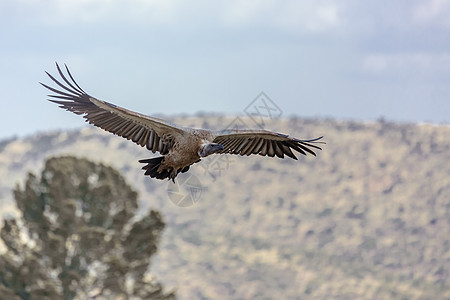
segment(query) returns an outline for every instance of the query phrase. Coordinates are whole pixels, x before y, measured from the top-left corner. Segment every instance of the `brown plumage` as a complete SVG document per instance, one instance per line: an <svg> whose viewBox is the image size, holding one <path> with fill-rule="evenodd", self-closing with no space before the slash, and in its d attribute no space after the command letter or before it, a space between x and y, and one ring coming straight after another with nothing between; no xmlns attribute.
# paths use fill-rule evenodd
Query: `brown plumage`
<svg viewBox="0 0 450 300"><path fill-rule="evenodd" d="M56 65L58 72L64 82L59 81L46 71L47 75L62 89L57 89L41 83L45 87L55 93L49 101L59 104L61 108L83 116L88 123L125 138L153 152L159 152L162 156L154 158L141 160L138 162L145 163L145 174L158 179L168 178L173 180L181 172L187 172L192 164L199 162L201 158L216 153L222 154L226 153L243 155L258 154L264 156L284 158L285 155L292 158L297 159L292 150L296 151L304 155L308 153L315 155L312 149L322 150L317 144L322 137L308 140L301 140L279 133L263 130L231 130L213 131L202 129L187 128L175 125L161 119L134 112L107 102L95 98L84 92L76 82L65 65L67 76L63 73L58 64Z"/></svg>

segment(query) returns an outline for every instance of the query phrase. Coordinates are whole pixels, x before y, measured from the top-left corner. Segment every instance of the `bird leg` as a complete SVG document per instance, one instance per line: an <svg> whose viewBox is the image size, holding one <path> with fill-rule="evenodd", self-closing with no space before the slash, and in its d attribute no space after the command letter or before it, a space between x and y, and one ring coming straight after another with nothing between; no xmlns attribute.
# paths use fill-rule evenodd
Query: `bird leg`
<svg viewBox="0 0 450 300"><path fill-rule="evenodd" d="M174 184L175 182L174 180L175 178L179 172L179 171L174 168L172 168L172 172L171 170L169 177L169 181L171 178Z"/></svg>

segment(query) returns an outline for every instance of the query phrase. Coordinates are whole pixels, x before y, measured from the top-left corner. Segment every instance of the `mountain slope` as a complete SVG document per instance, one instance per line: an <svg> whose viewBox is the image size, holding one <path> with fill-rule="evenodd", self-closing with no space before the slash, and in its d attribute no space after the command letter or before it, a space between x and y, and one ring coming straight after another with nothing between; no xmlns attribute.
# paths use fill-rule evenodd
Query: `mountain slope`
<svg viewBox="0 0 450 300"><path fill-rule="evenodd" d="M176 194L167 192L174 187L171 183L144 177L137 160L154 156L132 143L90 127L78 131L43 134L2 143L0 147L0 197L3 212L12 213L10 189L24 178L27 171L39 172L45 157L50 155L73 154L109 164L121 171L139 191L143 209L150 207L160 210L167 224L160 252L151 269L167 287L176 287L179 299L422 299L450 299L450 130L448 126L397 124L384 121L369 123L328 120L291 119L272 121L268 128L302 138L309 138L324 135L327 143L316 157L300 157L298 161L255 157L224 156L211 158L195 165L189 172L197 181L188 188L189 180L181 181L181 190ZM220 128L234 119L217 116L206 118L180 118L171 121L188 126ZM195 205L187 207L176 206L171 201L173 195L183 197L194 191Z"/></svg>

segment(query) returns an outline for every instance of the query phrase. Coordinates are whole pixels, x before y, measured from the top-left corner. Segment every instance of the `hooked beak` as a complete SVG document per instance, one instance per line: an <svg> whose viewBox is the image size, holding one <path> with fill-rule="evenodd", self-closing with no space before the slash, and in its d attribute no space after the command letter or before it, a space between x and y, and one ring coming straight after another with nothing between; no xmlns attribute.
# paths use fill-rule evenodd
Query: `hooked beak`
<svg viewBox="0 0 450 300"><path fill-rule="evenodd" d="M217 152L218 151L224 150L224 146L220 144L211 144L212 152L213 153Z"/></svg>
<svg viewBox="0 0 450 300"><path fill-rule="evenodd" d="M199 152L199 154L201 157L205 157L215 153L224 149L224 146L220 144L216 143L211 143L207 145Z"/></svg>

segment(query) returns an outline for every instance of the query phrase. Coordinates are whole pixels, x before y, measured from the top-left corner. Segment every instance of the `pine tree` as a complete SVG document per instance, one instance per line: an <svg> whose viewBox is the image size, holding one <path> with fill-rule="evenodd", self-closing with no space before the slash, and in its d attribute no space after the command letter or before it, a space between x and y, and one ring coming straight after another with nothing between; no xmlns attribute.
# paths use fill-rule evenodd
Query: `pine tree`
<svg viewBox="0 0 450 300"><path fill-rule="evenodd" d="M165 225L159 213L153 210L141 218L136 217L137 207L137 193L131 189L120 174L110 167L73 157L49 158L39 178L30 173L27 178L24 187L16 186L13 194L22 217L15 219L6 219L0 232L0 236L7 250L0 258L0 299L175 299L174 293L165 293L160 285L147 274L151 256L156 253L159 240Z"/></svg>

